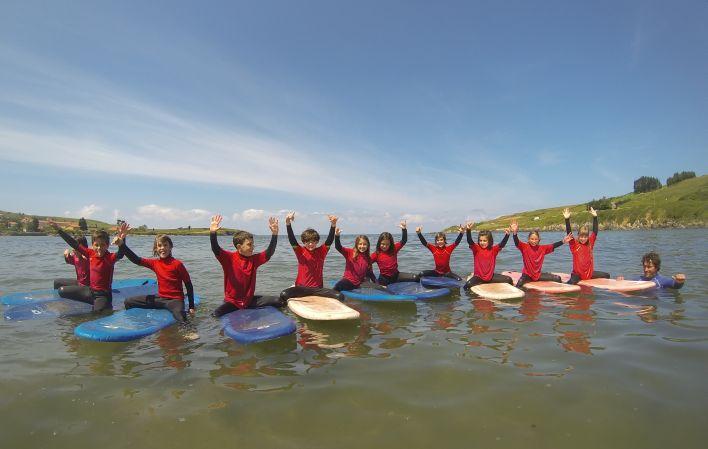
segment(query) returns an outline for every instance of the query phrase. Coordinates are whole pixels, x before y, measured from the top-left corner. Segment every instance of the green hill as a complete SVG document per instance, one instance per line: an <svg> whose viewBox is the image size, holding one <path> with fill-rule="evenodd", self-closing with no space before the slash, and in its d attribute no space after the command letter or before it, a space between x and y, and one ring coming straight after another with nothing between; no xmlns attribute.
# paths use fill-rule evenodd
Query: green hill
<svg viewBox="0 0 708 449"><path fill-rule="evenodd" d="M682 181L669 187L665 186L657 190L639 194L631 193L621 196L609 198L614 208L598 211L600 229L633 229L679 227L706 227L708 223L708 174L698 177ZM588 211L586 203L576 205L565 205L552 208L535 210L508 215L475 224L475 230L500 230L506 228L512 219L518 220L520 229L564 230L563 208L568 207L572 213L571 221L574 225L585 222L590 222L592 218ZM456 232L457 226L450 226L445 232Z"/></svg>

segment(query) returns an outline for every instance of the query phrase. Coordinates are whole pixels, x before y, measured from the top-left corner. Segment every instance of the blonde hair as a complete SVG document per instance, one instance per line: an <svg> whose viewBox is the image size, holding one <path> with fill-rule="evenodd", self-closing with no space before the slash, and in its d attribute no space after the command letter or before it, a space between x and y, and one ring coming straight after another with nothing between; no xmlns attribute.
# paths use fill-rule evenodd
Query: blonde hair
<svg viewBox="0 0 708 449"><path fill-rule="evenodd" d="M359 252L357 248L360 241L363 240L367 243L367 249L365 253L366 257L370 256L370 242L367 236L365 235L359 235L355 238L354 245L354 253L353 257L354 261L359 256Z"/></svg>

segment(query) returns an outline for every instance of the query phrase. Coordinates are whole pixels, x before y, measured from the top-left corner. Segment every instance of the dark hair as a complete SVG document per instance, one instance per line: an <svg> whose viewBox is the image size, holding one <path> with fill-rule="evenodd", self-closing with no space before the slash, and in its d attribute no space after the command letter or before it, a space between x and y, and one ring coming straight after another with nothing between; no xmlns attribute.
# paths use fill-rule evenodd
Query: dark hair
<svg viewBox="0 0 708 449"><path fill-rule="evenodd" d="M107 246L109 243L110 238L108 233L104 230L96 230L92 232L92 243L95 242L100 241L102 240Z"/></svg>
<svg viewBox="0 0 708 449"><path fill-rule="evenodd" d="M645 263L650 262L653 264L657 271L660 271L661 261L659 254L653 251L650 252L645 254L642 258L642 264L644 265Z"/></svg>
<svg viewBox="0 0 708 449"><path fill-rule="evenodd" d="M242 244L247 240L249 240L253 241L254 239L253 235L251 233L244 231L238 231L234 234L233 239L233 243L235 247Z"/></svg>
<svg viewBox="0 0 708 449"><path fill-rule="evenodd" d="M153 246L153 255L158 257L158 253L157 248L158 243L162 243L163 245L168 242L171 249L174 246L172 241L170 237L168 235L164 234L158 234L155 238Z"/></svg>
<svg viewBox="0 0 708 449"><path fill-rule="evenodd" d="M388 232L382 232L378 238L376 246L376 251L380 252L382 251L380 246L383 240L387 240L390 242L389 247L389 249L385 252L390 254L393 253L394 249L394 242L392 234Z"/></svg>
<svg viewBox="0 0 708 449"><path fill-rule="evenodd" d="M442 238L445 243L447 243L446 234L443 232L439 232L435 234L435 240L439 239L437 238Z"/></svg>
<svg viewBox="0 0 708 449"><path fill-rule="evenodd" d="M492 233L488 230L483 230L478 232L478 242L479 244L479 239L484 236L487 237L489 247L493 246L494 242Z"/></svg>
<svg viewBox="0 0 708 449"><path fill-rule="evenodd" d="M314 242L319 242L320 238L320 237L319 233L315 230L311 228L308 228L301 233L301 240L303 243Z"/></svg>
<svg viewBox="0 0 708 449"><path fill-rule="evenodd" d="M370 242L367 236L365 235L359 235L355 238L354 245L354 254L353 259L357 258L359 254L359 252L357 248L359 241L362 240L366 241L368 248L366 252L365 251L366 256L370 256Z"/></svg>
<svg viewBox="0 0 708 449"><path fill-rule="evenodd" d="M76 241L81 245L85 247L88 247L88 243L86 237L83 235L76 235L75 238Z"/></svg>
<svg viewBox="0 0 708 449"><path fill-rule="evenodd" d="M529 232L528 237L529 238L533 235L535 234L539 239L540 241L540 235L539 230L536 229Z"/></svg>

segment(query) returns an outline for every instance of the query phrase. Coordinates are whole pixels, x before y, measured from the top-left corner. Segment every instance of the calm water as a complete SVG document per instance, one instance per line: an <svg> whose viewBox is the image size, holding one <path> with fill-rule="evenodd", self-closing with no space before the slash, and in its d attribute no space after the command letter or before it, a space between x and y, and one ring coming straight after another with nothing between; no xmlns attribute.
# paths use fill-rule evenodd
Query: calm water
<svg viewBox="0 0 708 449"><path fill-rule="evenodd" d="M427 303L379 305L348 301L363 316L359 323L324 324L299 320L296 335L245 347L222 335L219 323L207 313L222 302L222 269L211 253L207 237L175 237L175 256L185 261L203 303L196 319L200 340L185 343L174 328L132 343L97 343L75 339L72 329L90 316L21 323L0 321L0 448L154 447L387 447L391 448L436 447L574 447L703 448L708 437L708 303L706 230L601 232L596 249L596 268L629 277L639 273L641 254L653 248L661 251L664 273L685 272L689 280L682 291L628 296L595 292L555 298L531 293L517 306L505 306L457 294ZM57 238L0 237L0 288L4 293L50 288L53 277L71 277L73 268L62 261L63 242ZM259 270L257 292L276 293L293 283L297 263L283 236L273 259ZM403 271L431 268L432 258L413 237L400 255L399 263ZM571 263L566 245L547 257L545 269L568 272ZM512 242L500 255L497 269L520 269L521 257ZM464 244L453 254L452 269L464 275L471 270L471 253ZM326 262L325 279L337 279L343 272L343 259L333 248ZM148 276L152 273L125 260L116 265L116 277ZM130 237L131 246L138 254L147 255L153 242L151 237ZM559 233L544 233L545 243L560 239ZM229 237L220 238L222 247L233 249ZM257 248L265 248L268 237L258 237Z"/></svg>

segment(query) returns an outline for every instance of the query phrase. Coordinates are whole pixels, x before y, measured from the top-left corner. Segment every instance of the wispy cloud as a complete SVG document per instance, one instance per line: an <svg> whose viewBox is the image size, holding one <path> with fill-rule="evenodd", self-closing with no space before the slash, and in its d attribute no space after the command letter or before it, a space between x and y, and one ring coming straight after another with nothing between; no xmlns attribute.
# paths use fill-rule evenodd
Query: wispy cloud
<svg viewBox="0 0 708 449"><path fill-rule="evenodd" d="M188 222L186 223L202 222L206 223L213 214L210 211L201 209L191 209L187 210L171 207L161 206L154 204L139 206L134 217L139 220L156 220L172 222Z"/></svg>
<svg viewBox="0 0 708 449"><path fill-rule="evenodd" d="M94 216L99 212L103 210L103 207L95 205L96 204L91 204L83 207L77 212L77 216L78 215L85 218L90 218Z"/></svg>

